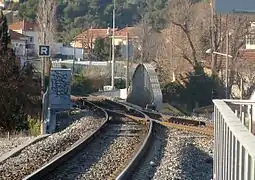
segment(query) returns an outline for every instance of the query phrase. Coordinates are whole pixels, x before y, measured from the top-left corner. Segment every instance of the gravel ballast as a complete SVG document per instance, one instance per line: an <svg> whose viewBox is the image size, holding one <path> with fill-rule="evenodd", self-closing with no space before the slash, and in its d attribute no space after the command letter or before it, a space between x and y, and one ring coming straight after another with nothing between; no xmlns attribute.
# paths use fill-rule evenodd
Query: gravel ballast
<svg viewBox="0 0 255 180"><path fill-rule="evenodd" d="M83 117L78 119L72 124L64 130L54 134L45 139L25 148L21 153L16 156L6 160L4 164L0 164L0 175L1 179L7 179L14 180L12 179L18 180L23 178L42 166L44 164L50 161L53 157L69 148L74 143L78 140L83 137L87 137L95 130L104 122L104 118L97 118L93 116L92 112L88 111L83 111L82 114Z"/></svg>
<svg viewBox="0 0 255 180"><path fill-rule="evenodd" d="M123 123L116 123L110 122L100 135L80 153L76 155L73 159L67 162L63 166L59 168L48 176L43 179L47 180L72 179L81 180L109 179L115 179L118 174L124 169L133 156L139 149L144 139L146 134L143 129L145 129L144 125L127 121L124 118Z"/></svg>
<svg viewBox="0 0 255 180"><path fill-rule="evenodd" d="M212 160L213 152L213 139L210 137L204 136L200 134L181 131L181 130L172 129L161 126L158 125L154 131L154 139L151 147L146 157L141 163L138 169L134 173L132 179L141 180L153 179L156 180L178 180L176 179L185 180L209 180L212 178L213 164L213 158Z"/></svg>
<svg viewBox="0 0 255 180"><path fill-rule="evenodd" d="M0 138L0 156L1 156L6 153L19 146L29 141L34 139L36 137L32 137L32 136L30 137L13 137L9 139L7 138Z"/></svg>

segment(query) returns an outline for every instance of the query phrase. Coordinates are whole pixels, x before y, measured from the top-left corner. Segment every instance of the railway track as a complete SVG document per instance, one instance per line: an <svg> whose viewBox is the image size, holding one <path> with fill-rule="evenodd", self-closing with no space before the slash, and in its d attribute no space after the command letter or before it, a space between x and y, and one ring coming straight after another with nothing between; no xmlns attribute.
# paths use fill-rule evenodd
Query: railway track
<svg viewBox="0 0 255 180"><path fill-rule="evenodd" d="M191 118L181 117L169 116L161 115L161 114L157 112L140 109L139 111L147 115L148 117L164 126L170 127L181 130L198 133L203 135L212 136L213 136L213 124L202 121L192 120ZM122 111L120 110L124 111L128 108L126 107L132 108L136 108L133 106L128 106L131 104L127 103L124 103L116 101L112 101L108 99L101 99L99 100L95 97L93 97L93 102L97 104L99 106L105 108L107 107L115 110ZM142 117L137 114L133 114L136 118L138 117Z"/></svg>
<svg viewBox="0 0 255 180"><path fill-rule="evenodd" d="M50 176L44 177L45 180L64 179L104 179L102 178L111 179L115 179L127 165L134 155L138 150L142 144L144 139L146 136L146 129L142 126L145 126L127 118L115 116L114 118L110 119L107 125L93 141L73 158L62 166L53 171Z"/></svg>
<svg viewBox="0 0 255 180"><path fill-rule="evenodd" d="M154 126L152 120L149 120L148 116L153 118L158 117L157 113L155 117L152 113L140 111L121 103L108 100L99 100L88 101L82 98L80 106L81 105L91 109L100 109L106 114L112 116L111 120L108 120L106 124L92 135L81 143L81 142L76 143L74 147L68 151L62 154L43 167L24 179L105 179L128 179L134 170L138 165L140 160L146 159L146 155L150 149L149 145L157 142L156 138L152 139L151 133ZM159 123L165 126L168 126L187 131L198 131L203 134L207 134L202 132L200 127L194 127L189 124L189 126L181 124L168 122L163 122L161 118Z"/></svg>
<svg viewBox="0 0 255 180"><path fill-rule="evenodd" d="M108 121L108 116L101 111L96 110L90 111L85 110L85 112L82 111L78 118L74 123L62 131L55 133L40 141L28 146L24 148L18 153L14 156L9 158L0 164L0 179L7 180L18 180L24 178L35 171L46 163L51 162L51 158L56 158L62 155L63 152L68 152L69 149L86 140L93 131L102 126L107 119Z"/></svg>
<svg viewBox="0 0 255 180"><path fill-rule="evenodd" d="M152 127L152 122L147 120L147 116L138 111L126 109L120 105L113 108L115 110L104 109L100 107L100 109L106 113L109 118L104 125L98 129L88 138L82 142L76 144L73 148L68 150L25 178L26 179L76 179L74 178L83 179L113 179L117 178L121 179L127 176L127 175L142 156L144 150L145 150L148 143ZM91 102L84 99L80 101L80 105L88 107L91 109L97 108L98 110L99 107L92 102ZM112 109L112 107L109 102L108 108ZM140 118L134 118L138 116Z"/></svg>
<svg viewBox="0 0 255 180"><path fill-rule="evenodd" d="M156 122L155 118L159 117L159 113L147 112L142 110L138 110L126 104L109 100L102 100L95 99L93 100L79 99L81 108L90 109L95 116L104 117L104 122L99 125L96 129L85 129L90 133L79 139L77 135L71 140L68 134L63 137L65 144L56 142L57 146L53 148L55 142L51 144L51 148L44 149L39 147L37 156L29 156L29 158L24 158L25 154L30 154L29 148L3 165L0 164L0 177L3 179L20 179L26 177L23 179L72 179L76 178L85 179L128 179L132 173L138 166L140 161L145 158L150 148L151 143L155 143L157 138L153 138L152 131L154 131L155 122L165 126L168 126L186 131L198 132L205 135L212 134L214 128L209 128L197 126L190 124L181 124L168 122L164 122L164 117L160 115L160 120ZM10 165L13 159L18 161ZM85 130L80 129L83 134ZM62 149L62 152L55 149ZM210 133L208 129L212 129ZM73 145L74 139L76 141Z"/></svg>

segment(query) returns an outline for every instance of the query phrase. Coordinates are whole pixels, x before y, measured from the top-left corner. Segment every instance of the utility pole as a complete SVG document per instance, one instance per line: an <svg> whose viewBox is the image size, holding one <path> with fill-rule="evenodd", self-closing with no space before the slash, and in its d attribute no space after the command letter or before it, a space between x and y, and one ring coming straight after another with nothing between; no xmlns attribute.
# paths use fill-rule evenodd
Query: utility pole
<svg viewBox="0 0 255 180"><path fill-rule="evenodd" d="M42 57L41 62L41 84L42 94L44 94L45 88L45 57ZM44 29L43 32L43 44L46 44L46 34Z"/></svg>
<svg viewBox="0 0 255 180"><path fill-rule="evenodd" d="M44 57L42 57L42 64L41 62L42 70L41 78L42 94L42 102L41 119L41 134L44 134L45 132L45 127L44 123L45 117L44 118L45 112L45 99L44 95L45 91L45 74L46 58ZM46 19L45 21L45 17L42 21L43 28L40 33L43 33L43 43L45 46L46 42L46 32L48 16L48 13L46 13ZM43 0L43 6L45 10L46 7L46 0Z"/></svg>
<svg viewBox="0 0 255 180"><path fill-rule="evenodd" d="M126 91L128 96L129 81L129 34L127 31L126 35L126 39L127 43L126 48L126 67L127 65L126 70Z"/></svg>
<svg viewBox="0 0 255 180"><path fill-rule="evenodd" d="M226 89L225 94L227 100L228 98L228 62L229 58L228 60L229 56L228 58L229 54L229 33L227 29L226 34L226 70L225 68L226 74Z"/></svg>
<svg viewBox="0 0 255 180"><path fill-rule="evenodd" d="M240 87L241 87L240 94L240 99L243 99L243 79L241 74Z"/></svg>
<svg viewBox="0 0 255 180"><path fill-rule="evenodd" d="M45 100L44 96L45 88L45 64L46 60L45 62L45 57L42 57L41 64L42 68L41 66L41 81L42 97L42 102L41 117L41 134L44 134L45 132L44 122L45 116L44 118L45 113L44 115L45 109ZM46 26L44 23L43 36L43 43L45 46L46 42L46 34L45 30Z"/></svg>
<svg viewBox="0 0 255 180"><path fill-rule="evenodd" d="M212 52L214 52L216 50L215 47L215 32L214 17L215 13L214 10L215 4L214 0L211 0L211 5L210 3L211 7L211 38L212 44L211 49L212 47ZM214 53L212 53L211 54L211 64L212 76L216 75L215 74L215 57Z"/></svg>
<svg viewBox="0 0 255 180"><path fill-rule="evenodd" d="M72 72L73 76L74 74L74 69L76 57L76 52L75 45L75 41L74 41L73 54L73 59Z"/></svg>
<svg viewBox="0 0 255 180"><path fill-rule="evenodd" d="M115 0L112 1L114 1L113 14L113 25L112 40L112 60L111 75L112 75L111 77L111 81L112 91L114 88L114 83L115 73L114 75L115 71L114 73L115 69L115 9L116 5L115 4Z"/></svg>

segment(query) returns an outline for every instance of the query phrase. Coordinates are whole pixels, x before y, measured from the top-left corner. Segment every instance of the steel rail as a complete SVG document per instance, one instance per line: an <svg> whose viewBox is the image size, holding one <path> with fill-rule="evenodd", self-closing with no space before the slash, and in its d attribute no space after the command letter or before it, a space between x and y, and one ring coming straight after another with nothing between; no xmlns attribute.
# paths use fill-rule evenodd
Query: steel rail
<svg viewBox="0 0 255 180"><path fill-rule="evenodd" d="M68 160L72 157L78 152L86 146L89 142L93 140L96 136L106 125L109 121L109 116L107 112L102 108L93 104L94 103L86 102L90 107L93 107L100 111L100 112L104 114L105 118L105 120L103 124L94 131L93 132L90 136L83 138L82 138L73 144L70 149L67 150L63 152L58 155L53 159L42 167L37 170L31 174L22 179L25 180L36 180L41 179L46 175L58 167L63 163Z"/></svg>

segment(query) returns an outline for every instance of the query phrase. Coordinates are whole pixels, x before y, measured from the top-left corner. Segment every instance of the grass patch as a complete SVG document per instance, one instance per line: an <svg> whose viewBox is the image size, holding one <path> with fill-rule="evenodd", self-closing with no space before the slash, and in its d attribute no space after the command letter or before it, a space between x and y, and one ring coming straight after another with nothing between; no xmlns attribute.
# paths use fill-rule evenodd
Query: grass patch
<svg viewBox="0 0 255 180"><path fill-rule="evenodd" d="M33 118L29 116L28 119L29 134L33 136L37 136L41 134L41 125L40 120Z"/></svg>
<svg viewBox="0 0 255 180"><path fill-rule="evenodd" d="M168 103L164 103L163 106L162 110L160 111L163 113L170 113L176 115L183 116L188 115L190 114L184 111L185 110L178 109L172 105Z"/></svg>

